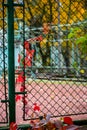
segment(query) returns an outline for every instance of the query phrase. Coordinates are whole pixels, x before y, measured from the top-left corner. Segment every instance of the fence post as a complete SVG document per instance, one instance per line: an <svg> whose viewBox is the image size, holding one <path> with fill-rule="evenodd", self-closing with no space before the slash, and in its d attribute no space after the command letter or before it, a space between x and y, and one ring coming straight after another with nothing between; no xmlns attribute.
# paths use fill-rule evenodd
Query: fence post
<svg viewBox="0 0 87 130"><path fill-rule="evenodd" d="M9 123L14 122L15 122L16 118L15 117L15 81L14 66L14 7L13 0L7 0L7 5L8 11L7 9L8 19L8 84L9 98Z"/></svg>

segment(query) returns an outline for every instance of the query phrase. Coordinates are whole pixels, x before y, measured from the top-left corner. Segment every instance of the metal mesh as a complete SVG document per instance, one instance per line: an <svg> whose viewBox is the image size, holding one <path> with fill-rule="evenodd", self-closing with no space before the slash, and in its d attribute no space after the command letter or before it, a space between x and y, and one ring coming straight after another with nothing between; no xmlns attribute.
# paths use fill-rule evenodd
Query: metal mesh
<svg viewBox="0 0 87 130"><path fill-rule="evenodd" d="M7 88L8 81L7 76L7 56L8 58L7 49L7 31L6 27L7 28L6 13L6 7L4 7L4 3L2 2L0 2L0 123L4 123L8 122L8 109L7 104L8 106L7 101L8 100L7 97L8 93Z"/></svg>
<svg viewBox="0 0 87 130"><path fill-rule="evenodd" d="M24 104L24 109L23 107L24 112L23 116L25 120L38 117L38 115L42 115L45 113L50 113L54 117L59 117L67 115L79 115L86 114L87 108L87 104L86 100L87 98L86 93L87 79L86 81L87 73L87 52L85 48L87 48L86 41L86 37L85 33L87 32L86 24L87 26L86 14L86 10L85 1L38 1L32 1L26 0L25 3L25 40L24 44L25 48L25 61L24 59L25 69L24 73L25 75L25 83L24 87L20 82L20 91L25 91L28 93L23 97L21 96L22 101ZM20 59L19 65L21 68L21 57ZM38 113L35 111L35 107L39 111Z"/></svg>
<svg viewBox="0 0 87 130"><path fill-rule="evenodd" d="M14 0L14 39L15 59L15 89L16 93L15 97L16 101L16 111L17 123L21 123L22 117L23 115L23 120L29 120L33 118L38 118L38 115L43 115L44 113L48 114L49 113L54 117L59 117L68 115L71 116L75 115L75 120L79 120L81 114L86 120L85 116L87 113L87 94L86 96L87 88L87 30L87 21L86 0L81 1L81 0L74 1L70 0L64 1L66 0L33 0L35 1L29 0ZM7 16L7 8L8 7L4 6L4 17L3 16L4 22L1 18L2 24L0 23L0 28L4 30L2 41L2 45L6 47L0 52L5 55L5 49L7 49L7 22L5 19ZM6 74L7 64L5 57L0 59L4 64L4 78L3 76L0 83L2 87L0 91L1 95L1 99L2 101L5 91L6 93L5 99L7 99L7 92L6 88L7 82ZM7 112L2 105L8 105L5 103L1 103L0 112ZM2 114L0 117L2 120L5 116ZM3 12L1 9L1 16L2 18ZM2 79L4 79L4 84L2 85L3 82ZM81 120L83 119L81 116Z"/></svg>

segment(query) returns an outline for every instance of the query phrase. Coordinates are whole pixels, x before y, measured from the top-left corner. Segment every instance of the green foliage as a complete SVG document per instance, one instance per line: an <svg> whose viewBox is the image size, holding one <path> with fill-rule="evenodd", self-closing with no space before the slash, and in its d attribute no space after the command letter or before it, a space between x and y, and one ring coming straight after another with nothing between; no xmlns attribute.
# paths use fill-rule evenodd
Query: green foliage
<svg viewBox="0 0 87 130"><path fill-rule="evenodd" d="M77 70L78 69L78 65L76 61L74 61L72 65L75 70Z"/></svg>
<svg viewBox="0 0 87 130"><path fill-rule="evenodd" d="M79 37L76 41L77 44L82 43L87 44L87 34L84 34L84 36Z"/></svg>
<svg viewBox="0 0 87 130"><path fill-rule="evenodd" d="M83 25L79 27L74 27L70 29L70 33L68 35L68 39L72 40L70 41L74 40L75 41L74 44L78 45L82 53L83 52L85 55L87 52L87 36L86 32L84 28L86 26Z"/></svg>
<svg viewBox="0 0 87 130"><path fill-rule="evenodd" d="M71 39L72 38L76 38L77 32L81 30L80 29L79 27L74 27L76 28L71 28L70 31L69 35L68 33L68 38Z"/></svg>

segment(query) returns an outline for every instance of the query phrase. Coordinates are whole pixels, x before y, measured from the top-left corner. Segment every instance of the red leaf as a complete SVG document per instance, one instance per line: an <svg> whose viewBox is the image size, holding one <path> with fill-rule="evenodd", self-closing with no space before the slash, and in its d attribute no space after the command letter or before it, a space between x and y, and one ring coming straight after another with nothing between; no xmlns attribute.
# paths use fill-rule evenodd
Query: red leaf
<svg viewBox="0 0 87 130"><path fill-rule="evenodd" d="M25 75L24 77L23 72L19 74L16 80L16 83L23 83L25 80Z"/></svg>
<svg viewBox="0 0 87 130"><path fill-rule="evenodd" d="M25 88L24 90L24 87L21 87L20 90L20 92L24 92Z"/></svg>
<svg viewBox="0 0 87 130"><path fill-rule="evenodd" d="M43 39L42 35L41 35L37 37L36 38L37 41L42 41Z"/></svg>
<svg viewBox="0 0 87 130"><path fill-rule="evenodd" d="M25 49L29 50L30 46L29 42L27 41L24 42Z"/></svg>
<svg viewBox="0 0 87 130"><path fill-rule="evenodd" d="M19 55L18 53L18 63L20 63L21 57L20 53Z"/></svg>
<svg viewBox="0 0 87 130"><path fill-rule="evenodd" d="M15 101L16 100L17 101L21 99L21 96L20 95L16 95Z"/></svg>
<svg viewBox="0 0 87 130"><path fill-rule="evenodd" d="M40 111L40 106L38 106L35 102L33 109L35 111Z"/></svg>
<svg viewBox="0 0 87 130"><path fill-rule="evenodd" d="M67 125L72 125L73 123L72 119L69 117L64 117L64 123L69 124Z"/></svg>
<svg viewBox="0 0 87 130"><path fill-rule="evenodd" d="M26 97L22 97L22 101L26 106L28 102L27 101L25 98Z"/></svg>
<svg viewBox="0 0 87 130"><path fill-rule="evenodd" d="M10 130L17 130L17 124L15 122L11 122L10 126Z"/></svg>
<svg viewBox="0 0 87 130"><path fill-rule="evenodd" d="M26 51L25 64L25 66L30 66L31 68L32 64L32 60L35 50L28 50L30 51L26 50Z"/></svg>

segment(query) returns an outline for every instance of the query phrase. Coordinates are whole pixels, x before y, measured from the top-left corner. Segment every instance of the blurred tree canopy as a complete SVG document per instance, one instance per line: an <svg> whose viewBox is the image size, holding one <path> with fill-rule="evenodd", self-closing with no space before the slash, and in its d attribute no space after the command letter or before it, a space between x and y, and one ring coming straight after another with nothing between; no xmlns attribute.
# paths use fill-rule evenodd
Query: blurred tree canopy
<svg viewBox="0 0 87 130"><path fill-rule="evenodd" d="M60 48L67 66L69 66L70 58L70 52L72 48L72 44L71 46L72 41L68 41L72 38L77 38L79 39L75 42L77 43L81 43L79 44L81 51L83 51L82 48L84 48L84 50L87 43L86 39L87 37L87 35L86 36L85 31L87 34L87 29L86 26L87 24L81 25L84 26L80 28L80 25L78 25L73 26L73 24L78 23L84 22L87 18L86 16L87 14L87 0L46 0L24 0L24 6L25 6L24 11L23 13L23 9L20 5L20 7L14 7L14 20L15 18L14 26L15 30L18 30L19 28L19 21L23 20L23 18L24 16L25 24L27 27L28 28L37 28L41 27L42 29L41 35L42 34L44 39L43 40L42 42L38 43L38 47L39 47L43 62L46 66L46 64L49 65L50 63L50 56L51 52L50 47L53 46L57 46L60 44L61 44L61 48ZM3 7L1 3L0 5L1 12L0 15L0 28L2 28L3 24L3 10L2 12ZM5 6L4 7L4 17L7 17L7 10ZM14 3L20 3L20 0L14 0ZM33 31L34 36L35 36L39 35ZM78 26L79 30L78 28L76 33L76 26ZM85 46L83 46L83 41L85 44ZM78 29L80 32L82 33L78 33ZM3 0L1 0L1 2L2 4ZM6 3L6 1L4 0L4 3ZM5 26L7 29L7 24ZM74 30L73 32L72 34L72 30ZM55 42L52 41L55 40ZM36 31L38 32L37 29Z"/></svg>
<svg viewBox="0 0 87 130"><path fill-rule="evenodd" d="M51 23L55 25L56 24L58 24L58 13L60 16L60 20L61 24L66 24L67 22L71 24L74 22L77 22L79 19L79 21L83 20L83 15L85 14L87 7L87 0L82 0L84 1L78 0L49 0L24 0L25 6L25 20L28 25L31 25L37 27L37 26L39 27L43 25L43 23ZM20 18L22 19L23 15L22 7L15 7L15 17ZM3 7L2 6L3 0L1 0L0 9L1 9L0 18L0 19L4 17L1 15L3 14L2 9ZM14 4L15 3L19 1L20 0L15 0ZM5 11L4 13L5 17L7 14ZM0 22L0 28L2 23L3 22ZM7 2L4 0L4 4L5 3ZM16 23L15 26L17 26Z"/></svg>

